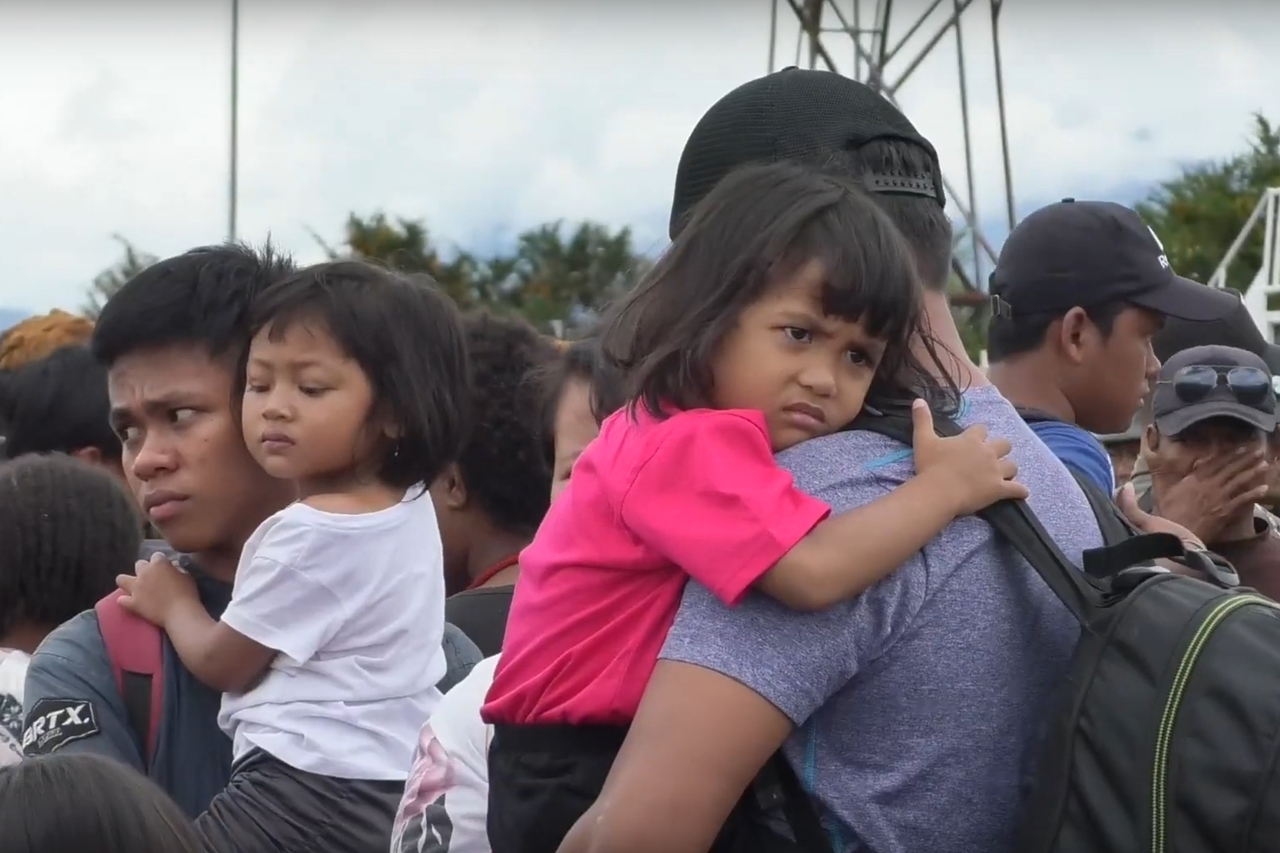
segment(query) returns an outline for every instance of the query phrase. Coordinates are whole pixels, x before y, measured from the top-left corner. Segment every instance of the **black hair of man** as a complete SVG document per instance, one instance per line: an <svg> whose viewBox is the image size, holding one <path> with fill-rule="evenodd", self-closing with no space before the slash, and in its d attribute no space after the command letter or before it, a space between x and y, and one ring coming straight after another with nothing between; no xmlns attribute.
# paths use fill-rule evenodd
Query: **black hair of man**
<svg viewBox="0 0 1280 853"><path fill-rule="evenodd" d="M237 363L248 341L250 304L263 289L296 271L291 258L276 251L269 243L258 250L240 242L196 248L160 261L137 274L108 299L97 319L92 340L93 355L109 367L122 357L140 350L185 345L203 348L211 358L228 358Z"/></svg>

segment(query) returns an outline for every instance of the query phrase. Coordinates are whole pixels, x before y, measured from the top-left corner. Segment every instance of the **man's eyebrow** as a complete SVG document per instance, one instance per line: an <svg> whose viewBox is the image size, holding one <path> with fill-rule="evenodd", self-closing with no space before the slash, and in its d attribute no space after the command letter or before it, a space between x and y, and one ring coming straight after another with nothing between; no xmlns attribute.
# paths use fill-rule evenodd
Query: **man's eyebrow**
<svg viewBox="0 0 1280 853"><path fill-rule="evenodd" d="M175 391L142 401L141 406L113 406L110 411L109 418L113 425L131 422L136 418L136 414L139 410L150 414L167 412L179 408L196 407L200 404L197 393L182 391Z"/></svg>

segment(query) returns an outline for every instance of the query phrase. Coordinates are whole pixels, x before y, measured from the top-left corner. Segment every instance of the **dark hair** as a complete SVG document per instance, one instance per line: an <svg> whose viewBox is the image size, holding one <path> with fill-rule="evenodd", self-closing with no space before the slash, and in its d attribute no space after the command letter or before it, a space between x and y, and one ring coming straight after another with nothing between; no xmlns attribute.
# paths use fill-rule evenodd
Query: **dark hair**
<svg viewBox="0 0 1280 853"><path fill-rule="evenodd" d="M888 342L867 399L869 404L926 392L944 413L955 406L959 395L953 383L944 389L913 356L909 342L919 335L933 361L938 360L924 324L916 264L909 247L890 221L853 180L790 162L745 167L730 174L694 207L688 223L649 274L611 309L600 339L603 354L625 374L627 399L659 417L667 404L683 409L707 405L714 385L709 362L743 309L779 280L814 259L824 264L823 309L830 316L861 321L868 333Z"/></svg>
<svg viewBox="0 0 1280 853"><path fill-rule="evenodd" d="M63 455L31 455L0 464L0 635L22 621L55 627L90 607L115 588L115 576L132 571L143 538L141 518L132 499L119 480L102 469Z"/></svg>
<svg viewBox="0 0 1280 853"><path fill-rule="evenodd" d="M266 328L274 341L294 322L320 321L341 349L360 366L372 385L375 409L382 407L402 433L395 442L386 444L378 476L389 486L407 489L417 484L431 484L447 464L456 459L466 434L466 403L469 383L467 349L459 312L450 298L426 275L406 277L364 261L346 260L317 264L267 288L254 300L249 328L251 337Z"/></svg>
<svg viewBox="0 0 1280 853"><path fill-rule="evenodd" d="M109 402L107 390L107 370L85 346L71 345L58 350L40 360L27 364L6 375L0 394L0 416L4 437L3 455L13 458L26 453L57 452L69 453L89 448L97 449L105 459L120 461L121 442L109 425Z"/></svg>
<svg viewBox="0 0 1280 853"><path fill-rule="evenodd" d="M189 344L203 347L213 359L226 355L237 361L248 340L250 302L262 289L292 273L295 267L289 258L276 252L269 243L257 251L241 243L197 248L160 261L137 274L108 299L97 320L92 340L93 354L109 367L122 357L139 350Z"/></svg>
<svg viewBox="0 0 1280 853"><path fill-rule="evenodd" d="M996 362L1037 350L1043 343L1050 325L1064 316L1068 311L1029 314L1020 314L1016 320L994 315L989 323L987 348L989 361ZM1110 337L1117 317L1130 305L1122 301L1113 301L1090 306L1084 309L1091 322L1101 331L1104 337Z"/></svg>
<svg viewBox="0 0 1280 853"><path fill-rule="evenodd" d="M468 495L504 530L532 534L541 522L549 505L551 471L541 452L537 390L530 377L557 356L554 346L524 319L498 316L485 311L476 311L463 318L471 370L469 434L458 459L458 467Z"/></svg>
<svg viewBox="0 0 1280 853"><path fill-rule="evenodd" d="M626 404L625 382L618 368L603 357L597 335L591 335L571 343L561 355L540 377L543 399L541 421L543 434L542 447L548 465L555 466L555 421L566 386L572 380L584 381L589 384L591 408L597 424Z"/></svg>
<svg viewBox="0 0 1280 853"><path fill-rule="evenodd" d="M931 291L945 291L950 277L953 248L953 227L950 219L935 198L911 194L898 194L887 192L872 192L869 196L888 217L913 249L922 286ZM942 180L936 162L927 150L909 141L896 139L879 139L855 149L835 152L822 164L824 169L861 180L867 174L890 174L913 178L929 177L938 185Z"/></svg>
<svg viewBox="0 0 1280 853"><path fill-rule="evenodd" d="M117 761L92 754L55 754L46 756L34 756L0 769L0 832L5 853L66 853L91 850L95 853L201 853L203 848L189 820L159 787L139 773Z"/></svg>

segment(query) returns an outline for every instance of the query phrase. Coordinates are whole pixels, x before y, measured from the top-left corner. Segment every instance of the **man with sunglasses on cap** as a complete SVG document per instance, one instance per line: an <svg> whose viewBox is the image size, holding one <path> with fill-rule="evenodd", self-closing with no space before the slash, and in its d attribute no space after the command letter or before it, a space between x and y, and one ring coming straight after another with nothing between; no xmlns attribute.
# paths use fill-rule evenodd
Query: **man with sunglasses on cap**
<svg viewBox="0 0 1280 853"><path fill-rule="evenodd" d="M1162 498L1165 483L1216 471L1236 471L1226 482L1238 492L1231 502L1232 512L1203 538L1208 548L1232 562L1243 584L1274 598L1280 598L1280 540L1273 526L1254 512L1254 503L1265 495L1268 486L1252 474L1267 469L1268 443L1277 426L1276 396L1272 373L1263 359L1248 351L1218 345L1189 348L1173 356L1161 369L1151 398L1152 423L1146 428L1146 454L1155 472L1153 495L1156 513L1163 515Z"/></svg>
<svg viewBox="0 0 1280 853"><path fill-rule="evenodd" d="M1130 424L1159 368L1151 342L1168 316L1197 322L1215 320L1227 315L1237 303L1230 295L1175 275L1157 237L1134 211L1116 203L1065 199L1028 215L1008 236L990 280L992 315L989 331L990 379L1007 399L1019 408L1040 439L1082 480L1112 496L1116 478L1106 450L1093 434L1122 433Z"/></svg>
<svg viewBox="0 0 1280 853"><path fill-rule="evenodd" d="M1238 458L1222 465L1201 466L1191 473L1157 471L1161 495L1161 515L1194 531L1203 541L1214 541L1228 520L1237 517L1239 508L1254 502L1253 492L1271 483L1270 498L1275 492L1275 470L1269 471L1267 462L1273 461L1278 442L1273 433L1266 458ZM1163 363L1183 351L1194 347L1217 346L1234 347L1251 353L1264 361L1273 377L1280 373L1280 348L1265 339L1241 300L1232 312L1220 320L1208 322L1169 321L1153 340L1154 352ZM1140 506L1149 511L1153 508L1151 459L1142 454L1134 465L1132 481ZM1259 502L1253 505L1255 516L1280 529L1280 522ZM1144 427L1151 422L1150 399L1141 413Z"/></svg>

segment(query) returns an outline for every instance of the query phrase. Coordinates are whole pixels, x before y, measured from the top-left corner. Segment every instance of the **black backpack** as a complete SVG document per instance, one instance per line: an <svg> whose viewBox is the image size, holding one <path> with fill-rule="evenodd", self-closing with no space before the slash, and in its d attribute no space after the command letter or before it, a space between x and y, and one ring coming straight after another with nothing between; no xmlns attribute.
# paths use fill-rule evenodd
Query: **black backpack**
<svg viewBox="0 0 1280 853"><path fill-rule="evenodd" d="M1002 502L979 514L1022 554L1082 626L1057 715L1050 718L1027 795L1017 852L1035 853L1272 853L1280 848L1280 604L1239 586L1234 570L1222 559L1203 552L1189 552L1170 534L1134 535L1110 501L1098 501L1098 489L1086 490L1108 546L1085 553L1085 572L1070 564L1025 502ZM913 431L909 411L885 413L868 410L851 428L878 432L910 446ZM1172 558L1205 573L1208 582L1156 568L1152 560ZM940 435L955 435L961 427L943 418L934 419Z"/></svg>

